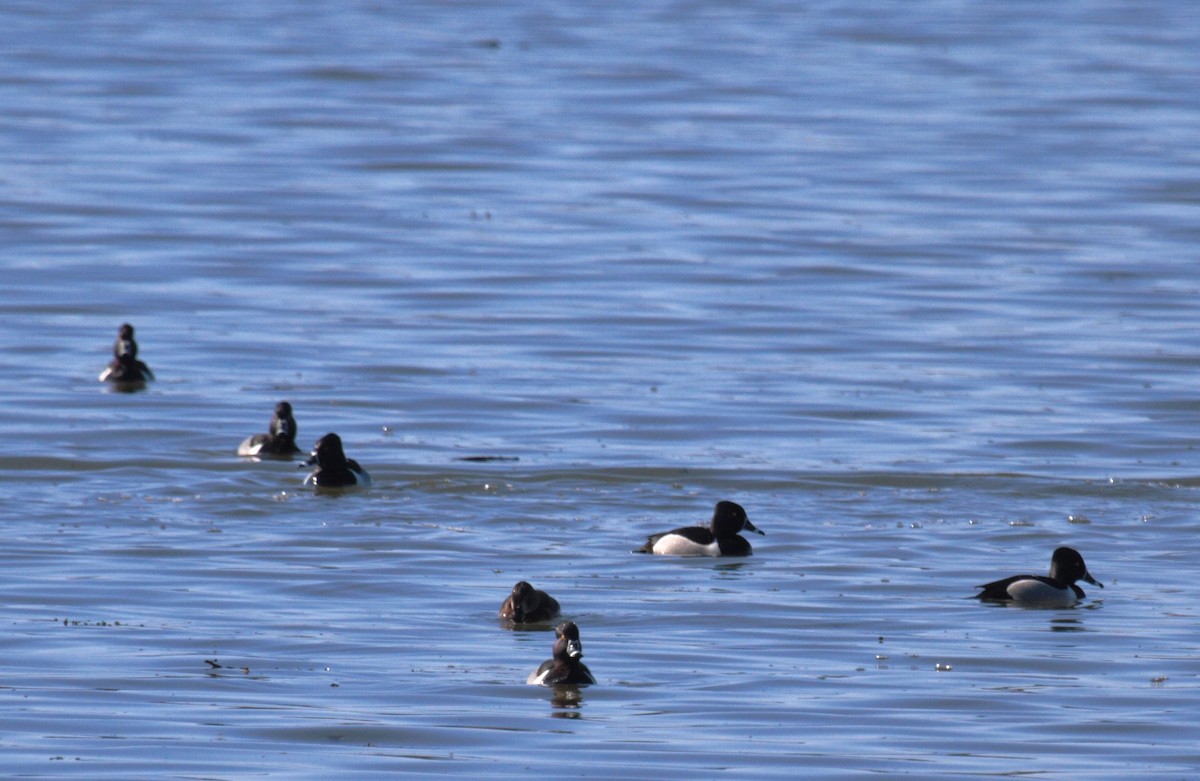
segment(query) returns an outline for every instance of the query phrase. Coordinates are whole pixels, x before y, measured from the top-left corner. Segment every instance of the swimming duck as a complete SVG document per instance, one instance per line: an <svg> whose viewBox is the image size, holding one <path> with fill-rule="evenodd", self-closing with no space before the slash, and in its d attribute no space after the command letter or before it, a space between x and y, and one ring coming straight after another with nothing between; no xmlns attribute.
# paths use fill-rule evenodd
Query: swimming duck
<svg viewBox="0 0 1200 781"><path fill-rule="evenodd" d="M371 479L364 469L354 460L346 458L340 437L335 433L328 433L316 441L310 458L301 464L301 468L315 464L316 468L305 478L304 484L320 488L343 488L357 486L367 487L371 485Z"/></svg>
<svg viewBox="0 0 1200 781"><path fill-rule="evenodd" d="M650 536L644 545L633 552L686 556L752 556L751 545L738 533L744 530L766 535L750 522L743 507L731 501L719 501L716 505L709 527L693 526L680 528L667 532Z"/></svg>
<svg viewBox="0 0 1200 781"><path fill-rule="evenodd" d="M560 609L559 603L544 591L538 590L526 581L519 581L514 586L511 593L504 601L499 611L499 618L510 620L515 623L531 623L546 622L558 616Z"/></svg>
<svg viewBox="0 0 1200 781"><path fill-rule="evenodd" d="M1009 602L1014 604L1047 607L1065 607L1073 605L1085 596L1085 592L1075 584L1080 579L1103 589L1103 584L1095 580L1088 571L1081 555L1074 548L1060 547L1053 552L1048 576L1024 575L1014 576L979 586L981 592L975 597L981 600Z"/></svg>
<svg viewBox="0 0 1200 781"><path fill-rule="evenodd" d="M553 657L540 665L527 679L527 684L550 686L562 684L574 685L595 684L595 678L581 660L583 654L578 628L572 621L564 621L555 628L556 638L553 647Z"/></svg>
<svg viewBox="0 0 1200 781"><path fill-rule="evenodd" d="M131 324L125 323L120 326L117 338L113 346L113 359L99 375L99 381L131 385L154 379L154 375L145 363L137 359L138 346L134 338L134 329Z"/></svg>
<svg viewBox="0 0 1200 781"><path fill-rule="evenodd" d="M268 433L251 435L239 445L237 452L239 456L291 456L302 451L296 445L297 424L294 419L291 404L285 400L276 404Z"/></svg>

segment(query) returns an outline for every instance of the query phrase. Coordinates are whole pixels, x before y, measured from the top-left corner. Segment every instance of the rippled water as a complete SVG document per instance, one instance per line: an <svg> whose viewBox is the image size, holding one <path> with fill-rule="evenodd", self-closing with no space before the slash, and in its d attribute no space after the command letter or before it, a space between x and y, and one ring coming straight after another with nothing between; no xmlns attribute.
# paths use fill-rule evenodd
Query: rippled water
<svg viewBox="0 0 1200 781"><path fill-rule="evenodd" d="M662 777L1193 778L1199 769L1194 575L1200 562L1195 378L1200 99L1195 91L1200 19L1186 4L809 5L754 3L530 4L11 4L0 10L6 55L0 62L0 225L4 235L0 397L0 593L7 651L0 672L0 767L12 778L313 778L403 775ZM303 446L334 430L376 481L370 492L313 496L293 462L244 462L233 451L285 397L295 406ZM523 685L552 647L550 627L510 630L494 614L517 579L548 589L578 624L597 685L573 693ZM974 585L1016 572L1044 572L1057 545L1077 546L1104 585L1071 611L994 607L969 599ZM740 502L764 532L749 560L679 560L629 554L650 533L705 519L722 497ZM157 381L138 394L111 393L96 382L120 322L131 321Z"/></svg>

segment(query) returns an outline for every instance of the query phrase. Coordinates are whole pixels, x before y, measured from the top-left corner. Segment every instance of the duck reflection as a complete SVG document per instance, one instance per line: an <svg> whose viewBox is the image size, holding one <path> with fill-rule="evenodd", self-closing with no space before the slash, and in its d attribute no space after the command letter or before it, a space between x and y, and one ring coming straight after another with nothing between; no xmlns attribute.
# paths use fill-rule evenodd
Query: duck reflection
<svg viewBox="0 0 1200 781"><path fill-rule="evenodd" d="M1087 631L1082 621L1076 618L1055 618L1050 620L1050 630L1056 632L1080 632Z"/></svg>
<svg viewBox="0 0 1200 781"><path fill-rule="evenodd" d="M582 717L580 710L584 700L582 691L579 686L571 684L561 684L553 687L550 703L553 709L551 716L555 718L577 719Z"/></svg>

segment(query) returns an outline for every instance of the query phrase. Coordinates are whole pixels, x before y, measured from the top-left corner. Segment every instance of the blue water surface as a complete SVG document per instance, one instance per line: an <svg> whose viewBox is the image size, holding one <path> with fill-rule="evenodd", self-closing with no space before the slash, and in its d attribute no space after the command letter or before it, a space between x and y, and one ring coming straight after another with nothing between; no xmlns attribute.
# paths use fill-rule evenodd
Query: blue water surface
<svg viewBox="0 0 1200 781"><path fill-rule="evenodd" d="M1200 98L1195 88L1200 19L1185 3L905 4L508 3L100 4L73 1L0 8L0 224L3 235L0 353L0 594L7 660L0 671L0 768L11 778L621 777L911 778L1178 779L1197 774L1196 492L1197 227L1200 223ZM234 453L285 398L295 407L302 447L335 430L375 480L370 492L313 495L294 462L250 462ZM494 613L518 579L551 591L578 625L597 686L559 692L523 684L552 648L552 626L510 629ZM707 520L717 499L739 501L763 531L749 560L681 560L630 554L648 534ZM1045 573L1055 546L1077 547L1100 582L1075 609L1033 610L978 604L973 586L1016 572ZM137 393L114 392L96 381L126 320L158 379Z"/></svg>

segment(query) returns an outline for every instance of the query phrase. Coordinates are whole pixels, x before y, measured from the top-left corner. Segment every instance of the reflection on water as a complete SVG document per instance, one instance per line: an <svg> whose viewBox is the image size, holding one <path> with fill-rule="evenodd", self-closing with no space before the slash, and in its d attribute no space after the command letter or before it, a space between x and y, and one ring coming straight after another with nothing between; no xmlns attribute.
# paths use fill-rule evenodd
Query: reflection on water
<svg viewBox="0 0 1200 781"><path fill-rule="evenodd" d="M571 685L559 685L552 687L551 704L554 709L552 716L559 718L580 718L582 714L578 711L583 705L583 694L579 686Z"/></svg>
<svg viewBox="0 0 1200 781"><path fill-rule="evenodd" d="M718 559L719 563L714 563L712 567L714 574L721 578L726 578L737 579L732 576L737 576L741 575L743 570L749 566L750 562L745 560L727 561Z"/></svg>
<svg viewBox="0 0 1200 781"><path fill-rule="evenodd" d="M1050 621L1052 631L1061 632L1079 632L1087 630L1082 621L1075 618L1055 618Z"/></svg>

